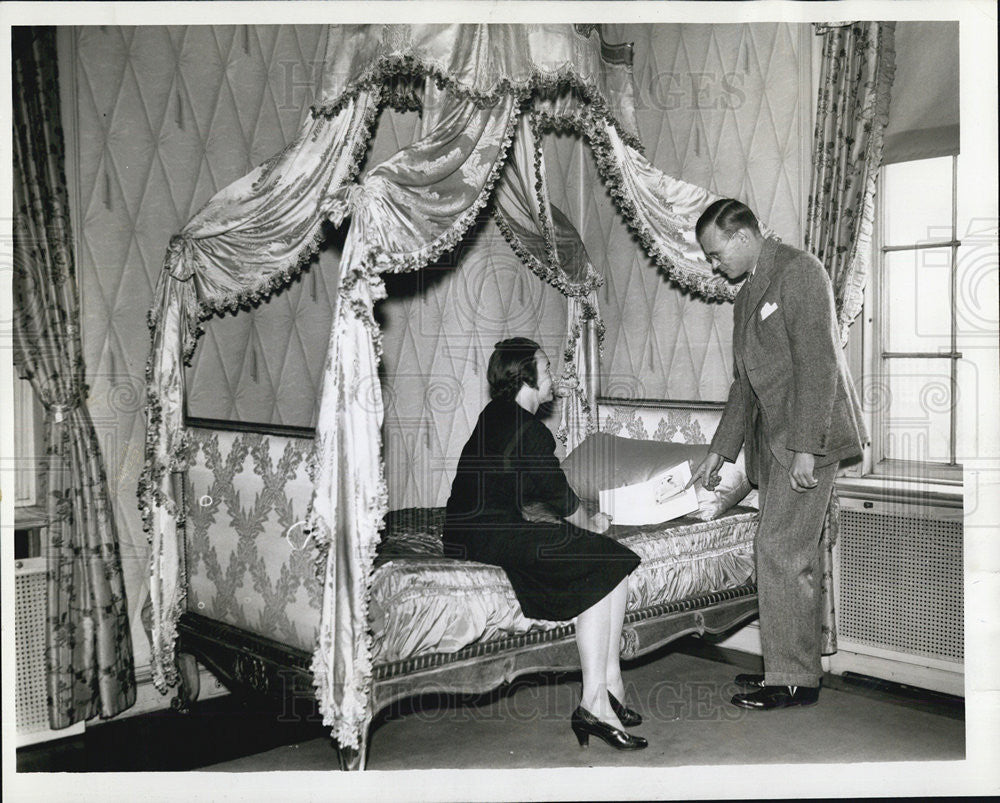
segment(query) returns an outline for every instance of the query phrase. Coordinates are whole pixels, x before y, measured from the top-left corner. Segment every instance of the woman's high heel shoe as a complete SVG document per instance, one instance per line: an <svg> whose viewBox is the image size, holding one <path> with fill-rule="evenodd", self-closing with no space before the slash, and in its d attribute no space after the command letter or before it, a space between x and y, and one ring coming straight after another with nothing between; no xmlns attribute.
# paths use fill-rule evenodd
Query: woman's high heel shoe
<svg viewBox="0 0 1000 803"><path fill-rule="evenodd" d="M622 703L609 691L608 696L612 709L624 727L634 727L640 725L643 720L640 714Z"/></svg>
<svg viewBox="0 0 1000 803"><path fill-rule="evenodd" d="M644 748L648 746L647 740L624 731L598 719L580 705L572 714L571 725L581 747L587 747L589 743L589 736L593 734L604 741L610 746L620 750L635 750Z"/></svg>

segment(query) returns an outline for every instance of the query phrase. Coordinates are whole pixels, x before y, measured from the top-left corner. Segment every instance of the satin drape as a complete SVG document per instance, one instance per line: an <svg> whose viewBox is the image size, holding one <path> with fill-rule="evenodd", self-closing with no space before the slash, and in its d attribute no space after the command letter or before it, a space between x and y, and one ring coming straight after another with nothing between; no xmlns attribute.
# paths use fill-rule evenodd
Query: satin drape
<svg viewBox="0 0 1000 803"><path fill-rule="evenodd" d="M185 466L183 361L192 354L204 316L259 300L292 277L313 251L322 221L351 221L337 279L339 291L323 380L313 468L315 487L309 522L326 553L320 636L312 665L321 712L343 747L365 748L371 676L366 584L386 504L379 429L383 412L377 373L381 337L372 309L383 292L380 273L420 269L457 244L495 193L498 224L527 267L568 296L569 311L563 381L574 386L561 424L570 445L591 427L601 325L595 290L601 280L570 220L549 201L538 133L548 124L574 125L588 138L617 205L668 278L708 298L730 299L735 291L714 277L693 239L694 221L715 195L664 175L640 155L635 128L628 66L607 61L594 26L386 26L332 27L320 99L296 141L264 165L217 194L171 243L151 315L153 338L148 373L146 465L140 487L141 506L152 538L153 676L160 687L176 678L173 655L177 619L183 610L184 584L177 537L183 514L176 488ZM422 106L423 116L419 138L354 182L380 102L405 95Z"/></svg>

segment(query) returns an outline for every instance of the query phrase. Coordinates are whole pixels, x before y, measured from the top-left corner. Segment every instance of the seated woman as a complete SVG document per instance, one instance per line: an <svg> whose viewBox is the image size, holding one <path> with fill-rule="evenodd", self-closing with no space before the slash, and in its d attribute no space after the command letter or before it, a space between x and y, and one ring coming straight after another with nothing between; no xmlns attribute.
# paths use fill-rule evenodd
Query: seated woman
<svg viewBox="0 0 1000 803"><path fill-rule="evenodd" d="M572 716L571 726L581 746L586 746L592 733L617 749L639 749L647 746L647 741L622 729L641 723L641 717L623 704L624 688L619 662L620 640L626 604L627 576L640 564L638 555L603 535L611 519L601 512L590 516L567 482L554 453L555 440L536 413L541 404L551 401L553 384L548 359L535 341L518 337L498 342L488 364L488 379L492 400L483 410L460 458L447 507L443 538L447 555L499 566L505 569L525 617L559 621L576 618L576 634L583 676L583 700ZM554 512L549 521L526 521L523 511L542 504Z"/></svg>

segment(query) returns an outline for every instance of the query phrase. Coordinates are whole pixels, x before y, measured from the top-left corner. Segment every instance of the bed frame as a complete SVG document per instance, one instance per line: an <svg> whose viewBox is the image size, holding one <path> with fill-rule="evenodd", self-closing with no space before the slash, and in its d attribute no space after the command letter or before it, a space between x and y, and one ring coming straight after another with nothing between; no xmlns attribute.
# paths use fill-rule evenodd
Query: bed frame
<svg viewBox="0 0 1000 803"><path fill-rule="evenodd" d="M181 616L178 626L178 665L181 681L172 705L177 711L188 711L199 695L197 661L204 665L233 693L274 700L287 716L299 716L298 711L306 704L314 716L315 697L309 652L190 611ZM579 660L573 623L568 623L550 630L536 631L473 645L454 653L439 653L373 666L371 706L372 718L396 701L426 693L486 693L529 673L579 671ZM633 611L626 614L621 654L624 661L641 657L687 634L720 635L757 616L757 586L751 584ZM337 748L341 770L363 769L364 757L355 749ZM223 425L212 421L214 427L248 431L255 428L245 425ZM287 434L287 428L266 427L257 429L272 434ZM684 402L674 406L686 409L691 403Z"/></svg>
<svg viewBox="0 0 1000 803"><path fill-rule="evenodd" d="M374 666L371 697L373 716L396 701L426 693L486 693L529 673L579 670L574 624L568 624L552 630L510 637L472 646L452 654L435 654ZM180 618L178 649L182 680L173 707L186 712L198 695L198 674L192 658L204 664L231 692L276 699L285 711L294 715L300 701L314 699L310 653L188 611ZM688 634L718 635L757 615L756 585L751 585L647 608L626 614L621 657L626 661L644 655ZM341 770L359 769L360 758L357 750L337 749Z"/></svg>

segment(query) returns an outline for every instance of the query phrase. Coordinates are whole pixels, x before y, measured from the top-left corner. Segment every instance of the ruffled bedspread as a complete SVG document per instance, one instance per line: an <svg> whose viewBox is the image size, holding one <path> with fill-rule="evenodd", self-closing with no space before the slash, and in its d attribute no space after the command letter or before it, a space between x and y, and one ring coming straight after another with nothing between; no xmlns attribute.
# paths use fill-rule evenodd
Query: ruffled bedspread
<svg viewBox="0 0 1000 803"><path fill-rule="evenodd" d="M381 664L436 652L452 653L480 641L558 627L562 623L524 618L504 570L494 566L443 558L441 536L444 517L444 508L394 510L388 517L371 584L369 619L374 637L372 662ZM753 579L753 540L756 511L738 507L717 521L701 522L683 518L661 525L637 527L614 527L608 533L642 557L640 567L629 577L628 610L633 611L698 595L741 586Z"/></svg>

